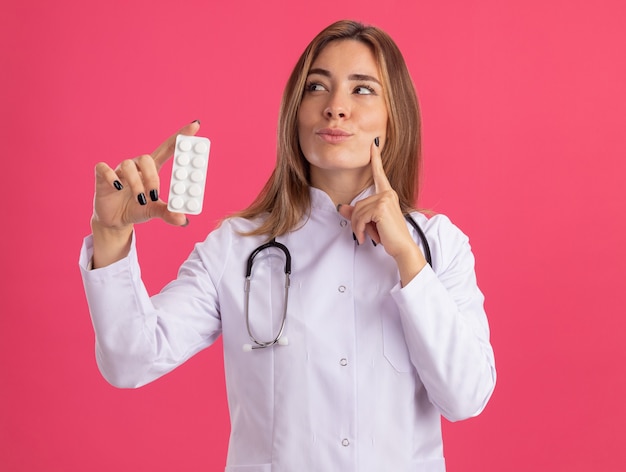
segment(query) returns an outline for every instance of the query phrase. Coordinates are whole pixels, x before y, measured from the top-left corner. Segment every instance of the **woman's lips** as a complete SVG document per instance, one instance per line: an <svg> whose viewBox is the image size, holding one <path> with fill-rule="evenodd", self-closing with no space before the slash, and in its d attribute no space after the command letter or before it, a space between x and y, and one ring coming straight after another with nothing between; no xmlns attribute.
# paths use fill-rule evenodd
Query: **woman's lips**
<svg viewBox="0 0 626 472"><path fill-rule="evenodd" d="M315 133L324 141L330 143L337 143L342 142L348 139L352 136L352 133L336 128L326 128L324 129L320 129Z"/></svg>

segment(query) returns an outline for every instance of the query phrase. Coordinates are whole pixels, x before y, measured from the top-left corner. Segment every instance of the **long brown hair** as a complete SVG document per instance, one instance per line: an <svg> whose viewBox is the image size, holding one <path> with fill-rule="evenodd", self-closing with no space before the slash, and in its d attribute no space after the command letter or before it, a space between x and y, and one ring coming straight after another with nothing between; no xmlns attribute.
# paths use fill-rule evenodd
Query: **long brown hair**
<svg viewBox="0 0 626 472"><path fill-rule="evenodd" d="M419 108L414 86L400 50L388 34L378 28L353 21L343 20L332 24L319 33L306 48L296 64L286 84L281 103L278 127L277 162L274 171L257 197L249 207L234 215L248 219L265 216L260 226L246 235L258 235L267 234L270 238L284 234L295 228L310 211L309 174L309 165L300 148L297 127L299 109L310 68L321 51L332 41L349 39L360 41L371 48L379 66L383 87L383 92L388 112L388 121L385 145L382 154L384 168L392 187L398 194L402 211L407 212L413 208L419 189L419 170L421 159L421 132Z"/></svg>

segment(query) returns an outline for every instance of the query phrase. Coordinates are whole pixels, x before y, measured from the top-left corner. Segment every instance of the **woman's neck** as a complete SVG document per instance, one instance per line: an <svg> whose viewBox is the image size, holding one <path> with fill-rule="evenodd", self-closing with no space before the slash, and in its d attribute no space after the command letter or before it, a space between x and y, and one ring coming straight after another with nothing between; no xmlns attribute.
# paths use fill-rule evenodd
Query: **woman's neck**
<svg viewBox="0 0 626 472"><path fill-rule="evenodd" d="M361 193L367 188L372 185L371 169L369 167L362 169L340 170L326 171L315 168L311 168L311 186L319 189L325 192L331 199L335 205L342 204L349 204Z"/></svg>

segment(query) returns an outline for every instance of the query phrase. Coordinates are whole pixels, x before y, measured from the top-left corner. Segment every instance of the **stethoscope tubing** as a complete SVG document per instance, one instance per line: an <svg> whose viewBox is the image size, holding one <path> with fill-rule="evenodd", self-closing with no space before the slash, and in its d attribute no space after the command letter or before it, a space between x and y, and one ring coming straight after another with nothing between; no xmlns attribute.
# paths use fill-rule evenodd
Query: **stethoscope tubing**
<svg viewBox="0 0 626 472"><path fill-rule="evenodd" d="M427 240L426 235L417 223L411 216L410 214L406 214L405 218L417 232L420 239L422 243L424 250L424 256L428 264L432 267L432 257L430 247Z"/></svg>
<svg viewBox="0 0 626 472"><path fill-rule="evenodd" d="M287 313L291 268L291 256L287 247L283 244L278 242L273 237L270 241L260 246L253 251L249 257L247 262L244 289L245 294L244 301L244 309L246 325L249 337L253 344L244 345L244 350L265 348L271 346L280 342L284 331ZM262 251L271 247L275 247L281 250L285 256L285 265L284 269L285 277L285 291L281 324L278 334L270 341L261 341L257 339L253 333L250 325L249 308L249 300L252 268L255 257Z"/></svg>

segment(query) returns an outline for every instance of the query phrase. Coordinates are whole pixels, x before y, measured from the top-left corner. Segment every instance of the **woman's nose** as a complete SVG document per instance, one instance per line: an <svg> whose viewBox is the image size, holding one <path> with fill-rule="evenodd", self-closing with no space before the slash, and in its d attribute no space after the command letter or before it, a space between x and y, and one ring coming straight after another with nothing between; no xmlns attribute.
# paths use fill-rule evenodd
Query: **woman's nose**
<svg viewBox="0 0 626 472"><path fill-rule="evenodd" d="M325 116L330 119L335 118L343 118L347 117L345 112L342 108L338 107L327 107L325 111Z"/></svg>
<svg viewBox="0 0 626 472"><path fill-rule="evenodd" d="M349 115L349 107L337 94L333 94L329 97L329 101L326 108L324 110L324 115L329 119L346 119Z"/></svg>

